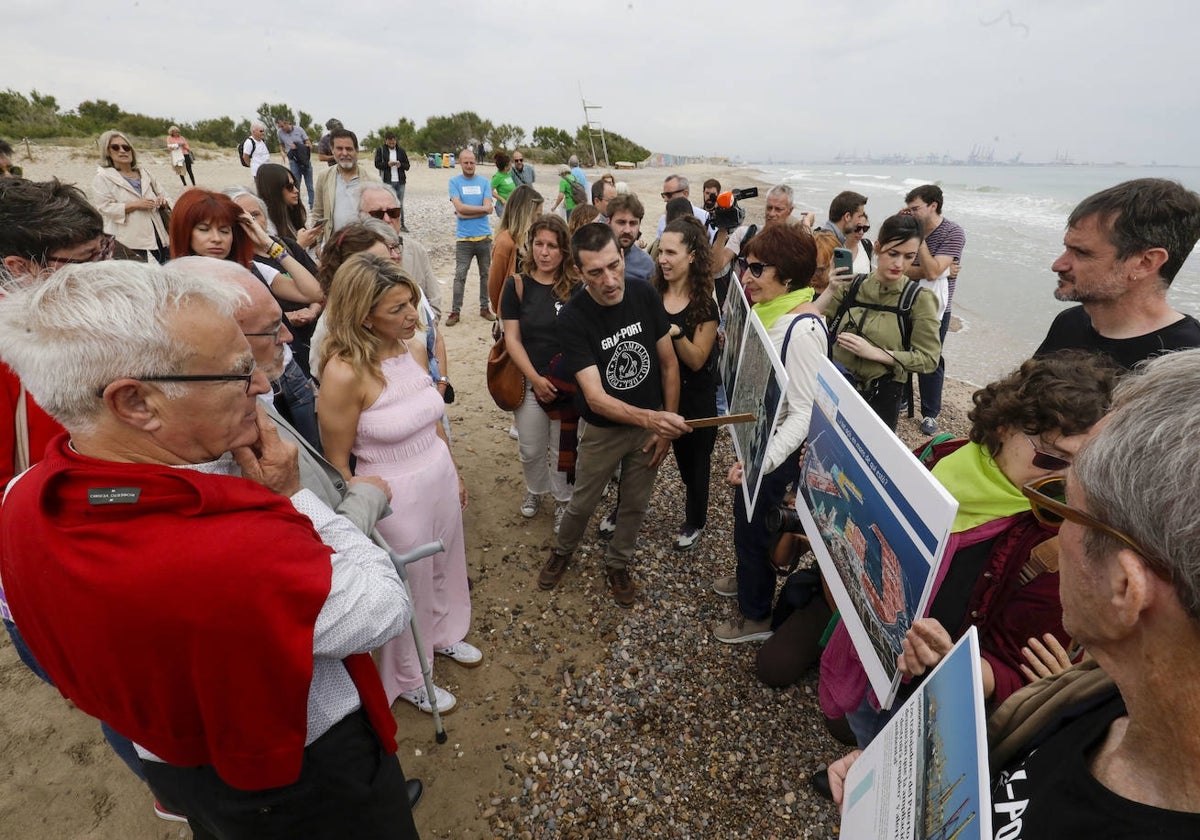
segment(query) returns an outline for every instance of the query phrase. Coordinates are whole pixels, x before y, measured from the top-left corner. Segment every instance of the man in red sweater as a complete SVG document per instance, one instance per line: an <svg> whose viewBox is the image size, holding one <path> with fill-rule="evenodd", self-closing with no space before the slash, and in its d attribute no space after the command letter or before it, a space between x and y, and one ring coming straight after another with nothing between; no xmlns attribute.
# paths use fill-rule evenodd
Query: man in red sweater
<svg viewBox="0 0 1200 840"><path fill-rule="evenodd" d="M36 285L0 297L0 357L69 434L52 439L41 461L11 484L0 514L0 573L10 608L34 655L66 698L136 742L151 788L166 807L187 814L195 838L417 837L395 751L395 727L368 651L404 631L412 607L388 556L300 484L294 446L283 442L256 398L270 389L232 315L245 298L230 285L132 261L65 267Z"/></svg>

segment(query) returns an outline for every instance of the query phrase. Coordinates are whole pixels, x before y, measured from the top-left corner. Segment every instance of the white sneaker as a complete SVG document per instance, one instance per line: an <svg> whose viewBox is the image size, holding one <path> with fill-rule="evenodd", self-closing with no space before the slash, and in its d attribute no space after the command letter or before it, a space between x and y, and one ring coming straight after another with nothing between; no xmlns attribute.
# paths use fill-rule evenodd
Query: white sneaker
<svg viewBox="0 0 1200 840"><path fill-rule="evenodd" d="M521 505L520 510L521 515L526 518L531 518L536 515L540 506L540 496L531 492L527 492Z"/></svg>
<svg viewBox="0 0 1200 840"><path fill-rule="evenodd" d="M422 686L412 691L401 692L399 697L414 705L417 709L428 714L432 714L433 708L425 688ZM456 698L449 692L434 685L434 691L439 713L446 714L453 710L457 703Z"/></svg>
<svg viewBox="0 0 1200 840"><path fill-rule="evenodd" d="M685 550L690 548L696 543L704 529L691 527L693 528L682 528L674 541L674 548L681 550Z"/></svg>
<svg viewBox="0 0 1200 840"><path fill-rule="evenodd" d="M464 667L476 667L482 662L483 656L481 651L474 646L464 641L459 641L453 645L440 649L436 649L434 653L449 657Z"/></svg>
<svg viewBox="0 0 1200 840"><path fill-rule="evenodd" d="M604 517L598 525L599 536L604 539L609 540L615 535L616 529L616 524L617 510L615 509Z"/></svg>
<svg viewBox="0 0 1200 840"><path fill-rule="evenodd" d="M519 434L517 429L515 425L511 425L508 434L511 439L515 440L519 440Z"/></svg>

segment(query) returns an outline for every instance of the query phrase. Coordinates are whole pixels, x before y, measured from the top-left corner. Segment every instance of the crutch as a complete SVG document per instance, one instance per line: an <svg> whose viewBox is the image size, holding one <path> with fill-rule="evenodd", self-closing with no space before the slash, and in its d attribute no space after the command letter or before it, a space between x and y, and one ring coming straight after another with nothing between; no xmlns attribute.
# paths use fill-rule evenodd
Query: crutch
<svg viewBox="0 0 1200 840"><path fill-rule="evenodd" d="M413 606L410 628L420 664L421 672L432 709L436 743L442 744L448 741L437 705L435 689L432 679L432 668L424 653L418 621L407 572L408 564L444 551L444 542L438 540L418 546L406 553L400 555L391 547L377 530L373 530L371 535L373 540L379 547L387 552L403 584Z"/></svg>

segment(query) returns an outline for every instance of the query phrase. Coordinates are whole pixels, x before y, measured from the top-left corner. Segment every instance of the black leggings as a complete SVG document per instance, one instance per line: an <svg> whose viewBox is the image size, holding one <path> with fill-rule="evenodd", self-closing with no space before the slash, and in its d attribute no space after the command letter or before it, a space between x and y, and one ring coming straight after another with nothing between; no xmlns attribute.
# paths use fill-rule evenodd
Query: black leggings
<svg viewBox="0 0 1200 840"><path fill-rule="evenodd" d="M686 489L685 517L684 528L705 528L708 507L712 454L715 443L717 427L698 429L673 440L672 448L682 481Z"/></svg>

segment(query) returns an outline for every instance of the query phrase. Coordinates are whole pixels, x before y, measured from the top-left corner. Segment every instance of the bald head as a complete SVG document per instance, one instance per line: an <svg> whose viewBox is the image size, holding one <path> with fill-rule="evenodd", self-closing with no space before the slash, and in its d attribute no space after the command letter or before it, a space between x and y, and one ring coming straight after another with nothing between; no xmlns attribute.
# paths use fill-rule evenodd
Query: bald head
<svg viewBox="0 0 1200 840"><path fill-rule="evenodd" d="M211 278L240 287L249 297L249 302L238 309L234 317L250 344L257 365L272 382L277 381L282 375L284 364L284 345L292 339L290 331L283 325L281 308L264 283L247 269L232 261L198 256L189 256L170 261L171 266L186 274Z"/></svg>

